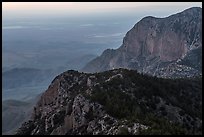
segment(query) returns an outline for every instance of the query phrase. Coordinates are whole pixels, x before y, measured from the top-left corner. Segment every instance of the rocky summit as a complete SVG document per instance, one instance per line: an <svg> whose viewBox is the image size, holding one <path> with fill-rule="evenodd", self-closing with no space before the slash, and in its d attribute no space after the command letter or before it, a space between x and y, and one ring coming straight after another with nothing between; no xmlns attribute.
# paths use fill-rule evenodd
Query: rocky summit
<svg viewBox="0 0 204 137"><path fill-rule="evenodd" d="M83 71L88 72L99 72L113 69L117 68L121 68L134 69L140 72L156 76L168 78L187 77L191 77L197 75L202 75L202 12L202 8L198 7L194 7L185 10L181 12L164 18L159 18L148 16L140 20L131 30L127 32L124 38L121 46L117 50L109 49L105 50L102 55L96 58L87 64L83 69Z"/></svg>
<svg viewBox="0 0 204 137"><path fill-rule="evenodd" d="M116 69L99 73L86 73L70 70L58 75L52 82L48 88L43 94L35 106L31 117L27 122L23 123L21 127L16 131L15 135L107 135L128 134L132 135L145 134L202 134L202 81L201 77L197 77L186 79L166 79L154 77L138 73L137 71L124 69Z"/></svg>

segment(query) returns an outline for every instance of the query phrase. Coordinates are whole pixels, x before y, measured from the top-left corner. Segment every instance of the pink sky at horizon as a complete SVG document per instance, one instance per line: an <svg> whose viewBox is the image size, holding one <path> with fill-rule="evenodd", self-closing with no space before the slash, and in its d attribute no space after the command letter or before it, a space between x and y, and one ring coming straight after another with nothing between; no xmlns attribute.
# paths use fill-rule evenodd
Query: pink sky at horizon
<svg viewBox="0 0 204 137"><path fill-rule="evenodd" d="M135 7L154 6L162 6L173 5L171 6L181 5L185 6L186 5L198 6L202 6L202 2L2 2L2 9L5 10L30 10L41 9L46 10L46 8L49 9L53 10L54 9L60 10L69 8L72 9L84 10L89 9L108 9L113 8L111 9L126 8Z"/></svg>
<svg viewBox="0 0 204 137"><path fill-rule="evenodd" d="M181 9L182 6L182 10L183 9L195 6L200 7L202 7L202 2L2 2L2 11L4 15L9 14L19 14L17 13L24 14L60 14L64 13L77 14L96 13L101 12L124 11L129 10L134 8L137 10L141 10L156 9L159 7L166 9L164 8L166 7L170 9L172 5L175 9L179 7Z"/></svg>

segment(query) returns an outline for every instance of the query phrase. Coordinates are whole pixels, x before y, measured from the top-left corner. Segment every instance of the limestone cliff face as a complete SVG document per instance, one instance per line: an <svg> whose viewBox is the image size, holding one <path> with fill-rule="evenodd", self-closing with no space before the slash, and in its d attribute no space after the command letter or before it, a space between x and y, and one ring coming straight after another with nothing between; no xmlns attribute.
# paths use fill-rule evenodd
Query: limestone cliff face
<svg viewBox="0 0 204 137"><path fill-rule="evenodd" d="M98 72L111 69L118 68L122 68L135 69L141 72L148 73L152 75L157 75L160 68L166 68L169 64L176 63L176 61L181 60L187 56L189 52L195 49L200 48L202 49L202 9L194 7L186 10L180 13L175 14L165 18L157 18L149 16L142 19L129 31L127 33L123 40L123 43L121 47L115 50L107 50L103 52L103 54L86 65L83 70L89 72ZM197 73L197 70L193 70L194 73ZM182 75L191 75L187 73ZM196 53L194 56L198 57ZM188 64L185 65L188 66Z"/></svg>

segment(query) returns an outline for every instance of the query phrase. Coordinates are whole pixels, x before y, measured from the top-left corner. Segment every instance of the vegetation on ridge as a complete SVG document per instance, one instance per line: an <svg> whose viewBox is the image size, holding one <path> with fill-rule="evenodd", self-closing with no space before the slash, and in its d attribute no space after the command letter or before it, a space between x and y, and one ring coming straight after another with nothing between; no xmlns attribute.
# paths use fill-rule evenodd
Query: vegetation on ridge
<svg viewBox="0 0 204 137"><path fill-rule="evenodd" d="M124 77L115 77L109 81L102 81L101 79L100 85L96 85L94 88L93 93L90 97L92 101L96 101L103 105L106 111L111 115L117 118L122 119L127 119L131 122L136 121L151 126L148 130L141 132L141 134L191 134L196 132L201 132L200 129L197 131L195 129L195 123L188 117L190 116L194 119L198 118L202 119L202 78L198 77L186 79L164 79L140 74L135 71L129 70L125 70L121 69L121 75ZM169 106L172 106L180 108L179 115L183 116L183 122L170 122L169 118L172 115L167 110ZM101 77L111 76L112 71L107 71L105 72L96 74L96 77L100 78ZM189 116L184 117L184 113ZM191 125L188 124L191 123Z"/></svg>

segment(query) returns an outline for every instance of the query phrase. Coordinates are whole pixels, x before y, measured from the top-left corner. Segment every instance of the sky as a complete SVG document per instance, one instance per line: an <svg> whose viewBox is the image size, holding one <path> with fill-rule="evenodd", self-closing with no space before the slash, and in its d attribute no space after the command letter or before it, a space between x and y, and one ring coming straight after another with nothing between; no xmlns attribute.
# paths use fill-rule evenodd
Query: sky
<svg viewBox="0 0 204 137"><path fill-rule="evenodd" d="M69 15L76 15L91 14L108 13L112 12L112 13L116 12L118 13L123 12L130 11L133 9L136 11L150 10L148 11L161 9L170 10L174 10L176 14L176 12L191 7L202 7L202 2L4 2L3 1L2 6L3 15L56 15L60 15L64 14Z"/></svg>

